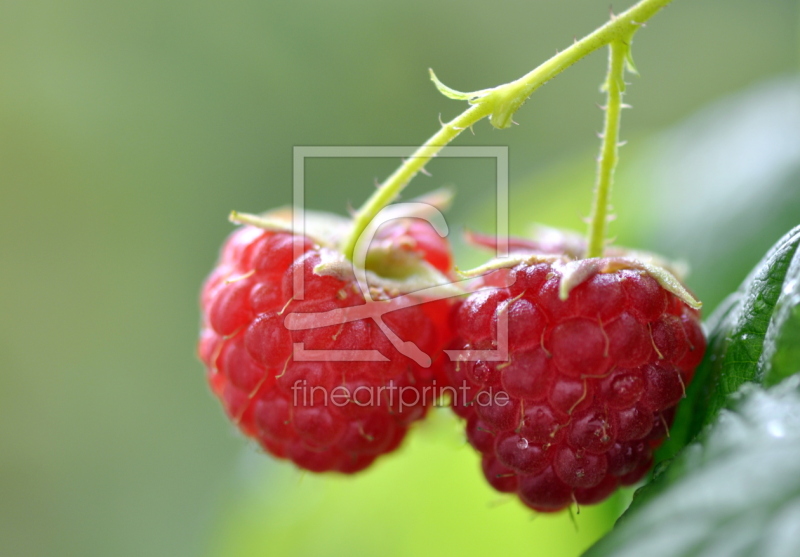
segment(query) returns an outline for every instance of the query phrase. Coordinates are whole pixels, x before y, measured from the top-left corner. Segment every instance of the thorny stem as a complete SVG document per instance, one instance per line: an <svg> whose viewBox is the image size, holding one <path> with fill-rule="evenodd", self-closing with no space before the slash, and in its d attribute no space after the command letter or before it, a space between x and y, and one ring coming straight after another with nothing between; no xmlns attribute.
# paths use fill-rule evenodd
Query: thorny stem
<svg viewBox="0 0 800 557"><path fill-rule="evenodd" d="M622 52L623 57L628 53L632 36L640 26L673 0L642 0L628 10L610 20L606 24L551 58L527 74L512 82L490 89L468 93L460 93L446 87L433 78L441 92L452 98L467 100L473 105L460 115L446 124L424 144L392 174L355 214L352 228L342 247L343 254L351 259L358 238L381 209L392 202L417 173L445 146L466 129L488 115L494 127L503 128L510 126L513 114L536 89L562 72L568 67L597 50L612 43L626 45Z"/></svg>
<svg viewBox="0 0 800 557"><path fill-rule="evenodd" d="M605 107L605 121L599 158L597 168L597 177L592 210L589 223L587 258L602 257L604 248L608 219L609 200L615 170L618 160L618 142L622 105L622 96L625 88L624 79L625 63L629 45L621 41L615 41L609 44L609 61L607 78L603 86L607 93L607 102Z"/></svg>
<svg viewBox="0 0 800 557"><path fill-rule="evenodd" d="M373 194L354 216L353 227L342 250L346 257L352 260L354 249L359 237L378 213L382 209L396 198L402 190L425 165L431 159L465 129L489 114L490 108L484 105L474 105L456 118L446 124L424 144L415 151Z"/></svg>

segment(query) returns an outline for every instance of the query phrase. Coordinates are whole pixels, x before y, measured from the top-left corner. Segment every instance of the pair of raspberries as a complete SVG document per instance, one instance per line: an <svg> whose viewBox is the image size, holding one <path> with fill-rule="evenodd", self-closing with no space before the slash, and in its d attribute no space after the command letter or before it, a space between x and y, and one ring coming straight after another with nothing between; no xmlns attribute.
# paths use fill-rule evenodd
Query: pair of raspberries
<svg viewBox="0 0 800 557"><path fill-rule="evenodd" d="M202 291L203 318L199 354L206 367L208 382L232 421L267 452L313 472L335 471L350 474L367 468L379 456L398 449L412 423L423 418L436 401L448 400L454 412L466 421L466 438L481 455L484 477L497 491L517 494L524 504L539 512L557 512L573 503L592 504L606 499L618 486L638 483L653 465L653 452L665 438L676 408L704 353L705 341L697 312L682 299L679 292L647 267L616 258L578 260L566 252L544 254L521 242L512 242L513 258L459 296L402 303L404 293L381 282L370 285L370 304L381 304L380 319L357 313L367 305L363 291L352 274L319 272L333 251L313 238L246 225L231 235ZM404 219L385 224L376 237L404 257L416 257L446 276L455 277L449 246L424 220ZM313 314L311 327L289 327L286 320L290 314ZM397 348L411 341L432 363L405 355ZM349 319L312 321L333 310ZM296 294L299 274L302 280L302 300Z"/></svg>

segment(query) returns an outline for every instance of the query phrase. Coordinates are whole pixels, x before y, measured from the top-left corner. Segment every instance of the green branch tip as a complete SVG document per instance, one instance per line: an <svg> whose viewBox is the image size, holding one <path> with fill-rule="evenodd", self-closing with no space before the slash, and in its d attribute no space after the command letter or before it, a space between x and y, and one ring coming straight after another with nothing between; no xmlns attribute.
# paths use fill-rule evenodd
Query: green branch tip
<svg viewBox="0 0 800 557"><path fill-rule="evenodd" d="M458 91L442 83L431 69L429 69L431 79L439 91L447 98L466 101L473 105L482 105L489 113L489 121L495 128L502 129L510 127L513 123L512 116L527 99L532 91L525 91L525 83L518 80L492 88L469 92Z"/></svg>
<svg viewBox="0 0 800 557"><path fill-rule="evenodd" d="M437 89L446 97L456 100L464 100L474 104L475 100L485 95L490 89L467 93L458 91L447 86L438 79L432 68L429 68L429 74Z"/></svg>
<svg viewBox="0 0 800 557"><path fill-rule="evenodd" d="M514 123L512 119L514 114L538 88L558 75L570 66L606 45L619 44L626 45L620 62L635 72L630 46L634 33L650 18L673 0L642 0L621 14L614 16L601 27L557 54L525 75L514 81L492 88L471 92L462 92L444 85L430 69L431 79L440 93L449 98L468 102L471 106L460 115L445 124L424 144L396 170L354 215L352 227L342 243L341 249L347 258L351 259L358 239L374 217L386 206L394 201L399 194L424 166L463 131L487 116L492 126L501 129L510 127ZM624 82L620 82L619 89L624 91Z"/></svg>

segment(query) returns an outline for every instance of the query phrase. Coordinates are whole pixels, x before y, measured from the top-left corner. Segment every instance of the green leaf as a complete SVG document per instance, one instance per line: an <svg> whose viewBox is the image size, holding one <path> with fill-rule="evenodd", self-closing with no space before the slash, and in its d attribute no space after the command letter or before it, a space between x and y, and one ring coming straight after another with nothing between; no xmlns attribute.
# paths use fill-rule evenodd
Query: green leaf
<svg viewBox="0 0 800 557"><path fill-rule="evenodd" d="M768 368L773 369L769 375L782 378L798 371L800 360L795 356L793 365L788 352L796 349L800 323L797 318L798 286L800 279L800 257L797 252L800 241L800 226L795 228L778 241L745 280L738 290L727 298L707 321L708 345L706 356L687 391L687 399L680 404L670 439L659 453L659 461L672 456L701 431L703 427L712 422L732 394L746 382L763 382ZM766 383L773 384L778 380L771 379ZM774 366L769 366L773 361L779 362Z"/></svg>
<svg viewBox="0 0 800 557"><path fill-rule="evenodd" d="M800 250L798 250L793 259L787 274L767 332L760 364L760 371L764 384L773 385L800 371Z"/></svg>
<svg viewBox="0 0 800 557"><path fill-rule="evenodd" d="M794 556L800 544L800 438L800 377L796 376L766 392L756 385L747 385L734 397L733 408L722 410L715 424L708 429L647 486L638 491L630 508L618 522L614 530L589 550L583 557L616 556L654 557L707 555L730 556Z"/></svg>
<svg viewBox="0 0 800 557"><path fill-rule="evenodd" d="M737 292L728 297L706 323L709 333L708 351L681 405L671 437L659 457L678 455L659 464L650 483L636 492L632 503L612 532L590 549L585 556L608 555L793 555L800 539L791 521L800 520L800 391L800 320L800 227L796 227L779 241L749 275ZM765 392L764 387L787 380Z"/></svg>

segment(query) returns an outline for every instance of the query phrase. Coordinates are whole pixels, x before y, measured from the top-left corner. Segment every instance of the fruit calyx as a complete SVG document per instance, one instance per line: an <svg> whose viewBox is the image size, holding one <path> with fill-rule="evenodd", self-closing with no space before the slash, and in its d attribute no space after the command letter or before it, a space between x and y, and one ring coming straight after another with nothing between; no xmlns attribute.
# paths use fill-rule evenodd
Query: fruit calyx
<svg viewBox="0 0 800 557"><path fill-rule="evenodd" d="M358 281L365 295L374 292L366 299L385 299L420 291L424 299L427 290L434 289L440 298L442 293L453 296L465 293L465 289L453 282L452 260L446 238L447 226L440 212L451 204L453 193L447 189L439 189L409 202L385 207L360 236L351 261L341 249L352 231L352 221L333 213L305 210L300 231L294 221L292 207L282 207L257 215L233 211L228 218L232 222L274 232L283 232L307 237L321 247L321 261L312 269L315 275Z"/></svg>
<svg viewBox="0 0 800 557"><path fill-rule="evenodd" d="M582 258L579 254L584 253L585 240L577 234L541 226L533 239L509 238L508 243L511 253L508 257L495 258L480 266L466 271L457 271L462 277L473 277L501 269L509 269L521 263L529 264L548 263L560 272L562 278L559 287L559 297L562 301L567 300L572 290L595 275L613 273L622 270L634 270L642 272L654 278L662 288L673 294L693 309L700 309L703 305L681 284L686 272L686 266L679 263L672 263L662 257L652 253L613 246L606 249L607 257ZM467 236L467 241L481 247L492 248L496 247L496 240L491 236L470 232Z"/></svg>

